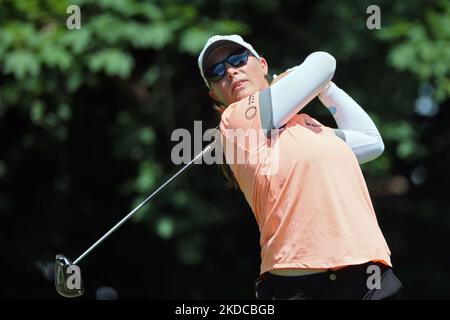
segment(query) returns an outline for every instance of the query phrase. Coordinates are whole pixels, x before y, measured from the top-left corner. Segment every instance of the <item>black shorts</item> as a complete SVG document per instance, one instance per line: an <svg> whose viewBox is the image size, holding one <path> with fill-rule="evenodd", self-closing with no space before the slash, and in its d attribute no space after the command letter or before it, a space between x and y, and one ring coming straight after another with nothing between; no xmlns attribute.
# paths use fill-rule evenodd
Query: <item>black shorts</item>
<svg viewBox="0 0 450 320"><path fill-rule="evenodd" d="M326 272L302 276L279 276L266 272L255 280L255 293L257 299L266 300L282 299L285 300L327 300L334 299L370 300L393 299L397 299L402 288L401 283L394 274L392 268L380 263L370 262L365 264L349 266L343 268L335 271L329 270Z"/></svg>

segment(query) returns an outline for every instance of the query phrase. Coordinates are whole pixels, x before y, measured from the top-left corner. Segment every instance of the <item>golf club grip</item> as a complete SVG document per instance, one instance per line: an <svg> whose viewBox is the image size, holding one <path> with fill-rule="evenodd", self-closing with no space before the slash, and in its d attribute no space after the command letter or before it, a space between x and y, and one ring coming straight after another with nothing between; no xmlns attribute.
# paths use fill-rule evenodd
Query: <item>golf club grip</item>
<svg viewBox="0 0 450 320"><path fill-rule="evenodd" d="M123 224L136 212L143 206L148 202L160 191L182 173L186 171L190 167L194 164L195 161L202 157L207 153L211 151L215 146L217 141L215 140L207 146L188 163L170 178L162 185L157 189L148 197L140 204L129 213L113 227L96 242L74 261L73 264L75 265L79 262L85 257L116 230Z"/></svg>

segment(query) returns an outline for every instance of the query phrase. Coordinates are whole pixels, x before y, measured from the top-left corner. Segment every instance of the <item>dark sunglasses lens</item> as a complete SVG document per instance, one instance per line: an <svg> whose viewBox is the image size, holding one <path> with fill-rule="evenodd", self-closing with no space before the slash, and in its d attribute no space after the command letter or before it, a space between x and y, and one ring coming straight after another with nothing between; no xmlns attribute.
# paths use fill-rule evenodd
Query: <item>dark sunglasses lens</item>
<svg viewBox="0 0 450 320"><path fill-rule="evenodd" d="M241 52L243 53L233 55L228 58L228 62L233 66L235 67L239 67L244 65L247 63L249 56L247 51Z"/></svg>
<svg viewBox="0 0 450 320"><path fill-rule="evenodd" d="M225 74L225 70L224 63L223 62L211 67L207 72L207 77L209 81L216 82L220 80L224 75Z"/></svg>

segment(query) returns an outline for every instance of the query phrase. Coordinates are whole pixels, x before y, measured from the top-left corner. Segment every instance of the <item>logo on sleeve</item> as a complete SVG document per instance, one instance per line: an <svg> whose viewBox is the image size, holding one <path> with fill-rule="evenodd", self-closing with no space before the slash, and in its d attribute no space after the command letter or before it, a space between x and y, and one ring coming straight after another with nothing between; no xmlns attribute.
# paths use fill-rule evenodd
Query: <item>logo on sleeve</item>
<svg viewBox="0 0 450 320"><path fill-rule="evenodd" d="M254 104L255 99L255 95L251 95L250 97L249 95L247 106L245 113L245 117L247 120L251 120L252 119L256 116L257 110L255 105Z"/></svg>

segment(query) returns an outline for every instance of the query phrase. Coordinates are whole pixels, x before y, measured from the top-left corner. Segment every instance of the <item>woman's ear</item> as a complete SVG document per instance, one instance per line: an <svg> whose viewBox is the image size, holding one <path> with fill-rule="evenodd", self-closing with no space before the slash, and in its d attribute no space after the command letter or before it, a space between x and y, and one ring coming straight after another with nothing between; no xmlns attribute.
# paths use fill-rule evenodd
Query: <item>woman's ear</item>
<svg viewBox="0 0 450 320"><path fill-rule="evenodd" d="M209 91L209 95L212 99L217 101L218 100L216 95L214 91L212 89Z"/></svg>

